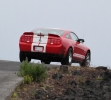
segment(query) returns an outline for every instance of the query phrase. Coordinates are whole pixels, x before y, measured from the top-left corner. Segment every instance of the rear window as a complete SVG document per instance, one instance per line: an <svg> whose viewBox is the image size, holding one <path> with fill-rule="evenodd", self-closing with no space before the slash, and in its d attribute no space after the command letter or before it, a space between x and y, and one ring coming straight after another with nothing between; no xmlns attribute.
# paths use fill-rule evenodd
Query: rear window
<svg viewBox="0 0 111 100"><path fill-rule="evenodd" d="M55 34L60 36L65 32L63 30L51 29L36 29L32 30L32 32L36 33L40 33L49 34L47 33Z"/></svg>

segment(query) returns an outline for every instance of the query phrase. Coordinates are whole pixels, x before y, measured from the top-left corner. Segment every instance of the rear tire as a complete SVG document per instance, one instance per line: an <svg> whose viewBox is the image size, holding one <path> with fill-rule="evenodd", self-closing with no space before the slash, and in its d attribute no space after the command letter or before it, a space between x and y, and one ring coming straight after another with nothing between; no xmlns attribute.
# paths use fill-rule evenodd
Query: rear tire
<svg viewBox="0 0 111 100"><path fill-rule="evenodd" d="M80 64L81 67L89 67L90 65L90 53L88 52L85 57L85 60L81 63Z"/></svg>
<svg viewBox="0 0 111 100"><path fill-rule="evenodd" d="M22 62L26 60L27 58L29 63L31 60L31 58L26 56L21 50L19 53L19 58L20 62Z"/></svg>
<svg viewBox="0 0 111 100"><path fill-rule="evenodd" d="M70 49L69 47L69 49L66 56L62 61L61 64L64 65L71 65L72 64L73 54L71 47Z"/></svg>

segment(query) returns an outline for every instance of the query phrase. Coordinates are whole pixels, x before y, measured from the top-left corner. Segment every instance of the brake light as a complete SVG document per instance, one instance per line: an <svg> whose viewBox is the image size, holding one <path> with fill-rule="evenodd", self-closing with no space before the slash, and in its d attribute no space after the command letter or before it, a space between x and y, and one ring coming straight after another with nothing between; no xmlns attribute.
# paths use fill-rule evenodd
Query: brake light
<svg viewBox="0 0 111 100"><path fill-rule="evenodd" d="M32 42L32 38L33 40L32 36L22 36L20 40L22 42Z"/></svg>
<svg viewBox="0 0 111 100"><path fill-rule="evenodd" d="M61 40L59 39L55 39L51 38L49 39L48 40L48 44L52 44L57 45L61 44Z"/></svg>

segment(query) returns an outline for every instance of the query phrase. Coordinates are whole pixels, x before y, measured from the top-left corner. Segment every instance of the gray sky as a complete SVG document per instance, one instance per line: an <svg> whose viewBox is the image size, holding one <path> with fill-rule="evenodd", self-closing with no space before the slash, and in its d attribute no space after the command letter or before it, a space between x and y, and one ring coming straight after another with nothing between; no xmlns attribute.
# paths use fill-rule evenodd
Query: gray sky
<svg viewBox="0 0 111 100"><path fill-rule="evenodd" d="M74 31L80 38L84 38L85 40L85 44L89 47L90 47L92 54L92 62L90 62L94 65L102 65L111 67L111 62L110 64L111 56L111 44L110 46L111 40L111 0L0 0L0 48L0 59L5 60L10 60L19 61L19 44L18 46L20 34L21 35L24 31L30 31L33 29L40 27L60 28L67 29Z"/></svg>

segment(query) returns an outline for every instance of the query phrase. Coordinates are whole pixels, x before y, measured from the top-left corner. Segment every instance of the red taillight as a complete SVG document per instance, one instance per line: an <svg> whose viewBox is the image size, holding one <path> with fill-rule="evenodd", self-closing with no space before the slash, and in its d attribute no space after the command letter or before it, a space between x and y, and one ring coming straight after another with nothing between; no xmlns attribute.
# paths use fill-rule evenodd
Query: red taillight
<svg viewBox="0 0 111 100"><path fill-rule="evenodd" d="M57 45L61 44L61 40L60 39L56 39L50 38L48 40L48 44L52 44Z"/></svg>
<svg viewBox="0 0 111 100"><path fill-rule="evenodd" d="M34 39L30 36L22 36L20 40L22 42L32 42L32 39Z"/></svg>

